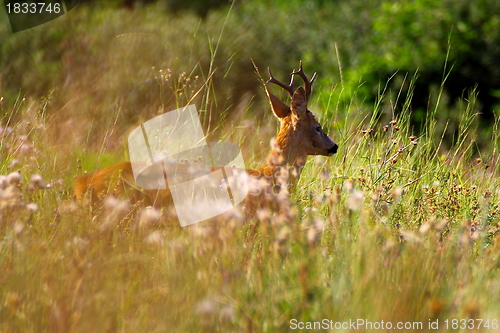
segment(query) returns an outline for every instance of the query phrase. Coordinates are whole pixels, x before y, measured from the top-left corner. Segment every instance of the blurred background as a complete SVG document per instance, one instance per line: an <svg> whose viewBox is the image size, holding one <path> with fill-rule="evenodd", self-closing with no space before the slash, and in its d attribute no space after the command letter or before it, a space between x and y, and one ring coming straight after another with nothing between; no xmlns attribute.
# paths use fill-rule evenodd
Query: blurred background
<svg viewBox="0 0 500 333"><path fill-rule="evenodd" d="M271 67L276 78L287 82L291 71L302 59L306 73L318 72L311 109L320 114L327 129L333 134L347 122L354 121L347 111L354 109L361 120L377 110L379 119L390 120L405 108L410 112L413 133L420 133L428 116L436 117L436 140L444 139L444 150L454 139L464 103L474 108L473 124L477 131L476 144L478 148L489 143L495 116L499 112L500 84L500 2L493 0L392 0L388 1L370 0L270 0L125 0L103 1L83 0L68 14L45 24L13 35L3 6L0 10L0 83L1 111L4 124L21 116L15 112L24 106L33 109L33 116L43 117L55 143L99 148L105 139L109 147L121 147L128 130L139 121L188 103L196 103L208 132L220 134L237 125L249 128L270 123L272 118L262 84L252 62L257 66L264 80L268 79L267 67Z"/></svg>

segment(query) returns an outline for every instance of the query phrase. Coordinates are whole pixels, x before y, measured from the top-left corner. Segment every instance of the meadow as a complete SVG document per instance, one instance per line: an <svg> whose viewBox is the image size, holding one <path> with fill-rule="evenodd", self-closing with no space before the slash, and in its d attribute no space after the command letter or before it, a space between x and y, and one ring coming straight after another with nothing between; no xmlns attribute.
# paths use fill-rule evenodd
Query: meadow
<svg viewBox="0 0 500 333"><path fill-rule="evenodd" d="M394 331L399 322L407 332L500 332L500 238L499 143L498 118L493 123L487 145L477 146L478 124L475 90L454 107L455 119L453 137L449 138L448 123L439 123L437 114L448 107L443 101L443 83L429 103L422 129L417 132L411 122L411 89L417 78L406 77L398 84L411 87L404 98L381 86L373 105L363 103L363 91L344 90L343 81L331 85L327 77L320 85L309 107L340 149L333 157L309 157L295 194L275 199L280 209L261 209L254 217L246 217L240 208L215 220L181 228L177 220L161 210L133 206L125 200L109 198L96 207L74 202L72 188L75 177L128 158L123 143L128 131L139 121L176 107L196 102L209 137L239 144L248 167L262 166L277 128L259 78L249 60L251 78L261 87L248 96L243 89L234 91L229 83L241 76L231 59L220 56L228 36L222 33L208 38L208 58L196 53L197 36L184 42L190 61L167 60L151 70L154 58L141 61L142 52L121 53L127 44L114 45L116 53L98 53L94 47L106 43L106 39L90 39L105 32L110 35L137 18L127 17L127 12L117 12L101 31L87 34L75 23L77 48L88 47L100 60L100 66L84 66L75 54L69 54L61 86L43 96L20 94L0 103L3 118L0 134L0 332L286 332L299 327L298 323L332 321L325 331L346 332ZM104 20L109 11L98 17L83 11L84 20ZM145 37L136 39L136 50L152 44ZM142 77L154 77L152 81L134 81L140 71L147 71ZM363 319L365 324L355 328L342 324ZM386 324L381 329L366 327L366 321ZM106 72L85 87L85 79ZM144 103L143 109L130 110L138 101ZM293 68L276 69L282 77ZM449 69L443 59L443 82ZM127 89L131 92L120 99L113 98ZM320 331L319 327L304 327L303 331ZM263 63L258 72L267 80ZM168 30L162 36L168 39L175 32ZM225 18L231 34L230 14ZM140 95L151 88L151 95ZM397 113L395 105L404 105ZM440 324L431 330L430 323Z"/></svg>

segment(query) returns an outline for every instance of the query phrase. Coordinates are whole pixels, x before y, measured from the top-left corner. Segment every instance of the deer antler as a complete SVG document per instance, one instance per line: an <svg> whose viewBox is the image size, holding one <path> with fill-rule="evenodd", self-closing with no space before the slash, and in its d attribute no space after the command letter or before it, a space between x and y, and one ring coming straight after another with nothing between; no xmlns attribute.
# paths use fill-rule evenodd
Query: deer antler
<svg viewBox="0 0 500 333"><path fill-rule="evenodd" d="M304 81L304 87L306 92L306 96L308 100L311 92L312 85L317 76L317 73L315 72L312 77L311 80L309 80L303 70L302 63L302 61L300 61L300 67L298 71L296 71L292 72L292 76L295 75L299 75Z"/></svg>
<svg viewBox="0 0 500 333"><path fill-rule="evenodd" d="M312 85L318 74L315 72L310 81L304 72L302 65L302 61L300 61L300 67L298 71L293 71L291 74L291 80L289 85L284 84L273 77L272 73L270 68L268 66L268 71L271 78L266 83L274 83L285 89L289 94L291 98L294 93L294 79L295 75L299 75L304 81L304 86L306 94L308 100L312 89Z"/></svg>
<svg viewBox="0 0 500 333"><path fill-rule="evenodd" d="M273 77L272 73L270 68L268 66L268 72L270 76L270 79L266 82L269 83L274 83L278 85L283 88L289 93L290 97L292 97L294 92L294 75L291 75L291 80L289 85L287 85L279 81Z"/></svg>

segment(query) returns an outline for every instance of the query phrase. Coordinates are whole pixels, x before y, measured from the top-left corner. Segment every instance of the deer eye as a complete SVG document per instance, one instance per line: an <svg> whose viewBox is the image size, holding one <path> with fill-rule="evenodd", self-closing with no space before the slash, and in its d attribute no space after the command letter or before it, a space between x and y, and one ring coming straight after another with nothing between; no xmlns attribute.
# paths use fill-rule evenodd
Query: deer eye
<svg viewBox="0 0 500 333"><path fill-rule="evenodd" d="M318 133L321 133L321 127L317 127L316 130Z"/></svg>

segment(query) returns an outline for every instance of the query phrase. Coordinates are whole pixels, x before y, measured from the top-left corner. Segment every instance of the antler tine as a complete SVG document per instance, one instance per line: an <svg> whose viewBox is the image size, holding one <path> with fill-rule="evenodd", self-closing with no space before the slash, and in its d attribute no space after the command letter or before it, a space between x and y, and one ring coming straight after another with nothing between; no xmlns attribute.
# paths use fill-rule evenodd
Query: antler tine
<svg viewBox="0 0 500 333"><path fill-rule="evenodd" d="M287 85L275 79L272 74L271 70L268 66L268 71L270 78L267 82L268 83L274 83L285 89L289 94L292 98L294 91L294 75L292 75L291 80L289 85Z"/></svg>
<svg viewBox="0 0 500 333"><path fill-rule="evenodd" d="M300 61L300 66L298 71L295 71L291 74L295 75L299 75L304 81L304 82L306 93L307 98L309 98L312 89L312 85L317 76L317 73L315 72L312 77L311 80L309 80L303 70L302 63L302 61Z"/></svg>

